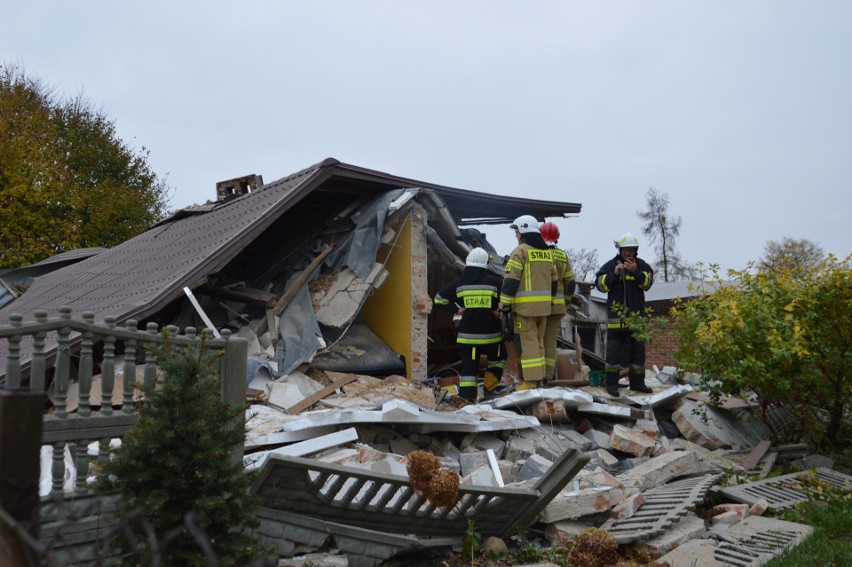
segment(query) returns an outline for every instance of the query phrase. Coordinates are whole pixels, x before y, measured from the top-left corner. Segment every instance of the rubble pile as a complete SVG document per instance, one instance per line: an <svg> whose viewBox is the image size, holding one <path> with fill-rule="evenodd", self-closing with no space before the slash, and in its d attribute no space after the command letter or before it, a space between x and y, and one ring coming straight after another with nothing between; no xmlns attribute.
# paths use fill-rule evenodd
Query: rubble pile
<svg viewBox="0 0 852 567"><path fill-rule="evenodd" d="M249 413L245 461L248 468L260 470L281 458L310 459L345 476L342 470L361 471L405 483L408 476L406 456L421 450L437 456L442 467L458 474L463 488L530 491L567 452L583 459L566 477L524 528L543 534L550 542L565 543L592 526L609 531L619 544L639 543L673 566L694 564L759 565L810 535L810 527L761 516L769 509L789 506L808 497L786 485L776 490L784 499L775 501L769 479L753 494L729 491L726 486L759 482L775 463L800 461L804 475L808 473L805 445L770 446L766 429L750 416L749 407L713 408L693 387L649 371L646 380L653 388L652 394L611 398L603 387L555 387L517 392L461 408L449 403L429 382L410 382L396 375L384 379L339 373L318 377L325 385L298 372L280 379L256 378L250 386L256 397ZM432 547L429 536L411 526L412 541L395 549L375 549L382 533L363 538L359 553L328 549L328 540L309 546L279 525L263 535L284 556L329 551L338 563L342 552L351 565L376 565L395 554ZM419 491L412 489L411 494L398 495L387 505L399 507L394 526L384 536L404 531ZM346 505L370 508L368 488L374 477L347 491ZM818 473L837 487L852 488L852 478L829 470L833 463L822 460ZM282 409L299 405L299 395L313 402L295 414ZM439 543L445 547L459 546L460 534ZM336 481L346 486L354 479Z"/></svg>

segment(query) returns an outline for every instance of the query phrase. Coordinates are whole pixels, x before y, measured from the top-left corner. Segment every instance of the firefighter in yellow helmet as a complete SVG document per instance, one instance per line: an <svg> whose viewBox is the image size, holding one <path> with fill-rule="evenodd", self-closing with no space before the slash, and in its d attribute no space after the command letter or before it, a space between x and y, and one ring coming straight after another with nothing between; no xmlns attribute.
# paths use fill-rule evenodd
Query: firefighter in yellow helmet
<svg viewBox="0 0 852 567"><path fill-rule="evenodd" d="M557 274L557 291L552 304L551 313L548 317L544 340L546 371L546 380L552 380L555 376L555 371L557 347L557 338L561 329L561 324L576 287L573 269L566 253L556 246L560 235L558 227L553 222L546 222L540 226L540 232L543 239L550 247L553 255L553 261Z"/></svg>
<svg viewBox="0 0 852 567"><path fill-rule="evenodd" d="M546 375L546 364L544 342L547 320L551 313L553 299L556 293L557 280L552 251L544 241L539 231L539 222L529 214L517 218L510 227L514 230L519 243L509 256L505 268L506 272L502 285L500 299L500 311L510 312L513 320L514 344L519 360L519 366L523 382L516 388L520 390L543 386Z"/></svg>

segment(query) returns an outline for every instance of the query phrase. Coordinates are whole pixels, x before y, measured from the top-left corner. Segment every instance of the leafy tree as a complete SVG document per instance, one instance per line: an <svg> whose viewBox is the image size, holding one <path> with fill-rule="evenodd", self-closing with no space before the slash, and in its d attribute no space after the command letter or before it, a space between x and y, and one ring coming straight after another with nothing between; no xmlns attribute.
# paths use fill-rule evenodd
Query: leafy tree
<svg viewBox="0 0 852 567"><path fill-rule="evenodd" d="M244 442L244 429L226 425L240 418L246 408L229 406L220 397L213 356L205 352L203 342L199 347L171 350L167 344L160 358L160 366L167 374L159 388L145 391L147 403L142 406L138 419L110 460L104 464L98 487L100 493L119 492L120 498L116 514L120 519L120 528L114 540L118 564L175 566L208 565L208 559L215 558L220 565L247 565L262 549L250 530L259 524L255 514L256 500L248 491L254 476L245 473L241 462L233 458L232 448Z"/></svg>
<svg viewBox="0 0 852 567"><path fill-rule="evenodd" d="M11 268L29 264L61 252L81 247L114 246L144 231L167 215L168 187L151 169L147 162L148 150L135 151L120 140L110 119L80 95L70 98L56 96L52 89L38 79L28 76L19 66L0 66L0 225L0 268Z"/></svg>
<svg viewBox="0 0 852 567"><path fill-rule="evenodd" d="M716 402L722 396L745 396L754 392L764 421L778 441L780 436L768 418L770 407L783 407L797 418L798 437L821 446L839 443L850 426L847 413L852 395L852 383L849 373L852 360L852 255L841 260L829 255L826 260L794 275L786 271L728 271L731 281L721 280L717 266L712 267L710 286L714 291L673 309L676 335L679 341L676 357L683 368L703 372L702 385Z"/></svg>
<svg viewBox="0 0 852 567"><path fill-rule="evenodd" d="M587 279L591 275L593 276L600 264L598 260L598 254L596 250L590 250L583 248L577 250L569 248L564 250L570 261L577 281L588 281Z"/></svg>
<svg viewBox="0 0 852 567"><path fill-rule="evenodd" d="M763 257L758 263L758 268L765 271L770 270L781 270L788 271L794 274L805 273L810 269L822 262L825 258L825 253L819 245L807 239L795 239L785 236L781 242L770 241L766 244Z"/></svg>
<svg viewBox="0 0 852 567"><path fill-rule="evenodd" d="M646 194L646 210L637 212L638 217L643 221L642 232L651 241L658 256L655 271L663 274L664 281L673 281L691 276L691 268L686 265L675 247L675 239L679 234L682 221L680 216L673 217L668 214L669 199L668 194L659 192L651 186Z"/></svg>

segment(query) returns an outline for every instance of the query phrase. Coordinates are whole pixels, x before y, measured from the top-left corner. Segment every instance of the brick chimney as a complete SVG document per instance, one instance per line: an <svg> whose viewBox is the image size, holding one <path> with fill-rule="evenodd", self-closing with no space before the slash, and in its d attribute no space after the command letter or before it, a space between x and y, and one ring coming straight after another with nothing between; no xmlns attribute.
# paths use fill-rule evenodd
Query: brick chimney
<svg viewBox="0 0 852 567"><path fill-rule="evenodd" d="M216 200L222 202L228 201L251 192L263 185L263 180L262 176L254 174L248 175L216 183Z"/></svg>

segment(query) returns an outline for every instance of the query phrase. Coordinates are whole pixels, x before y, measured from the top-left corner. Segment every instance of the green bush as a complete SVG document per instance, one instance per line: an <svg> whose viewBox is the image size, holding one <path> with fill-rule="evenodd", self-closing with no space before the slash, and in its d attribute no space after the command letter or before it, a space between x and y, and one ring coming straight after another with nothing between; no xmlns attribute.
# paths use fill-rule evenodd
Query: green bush
<svg viewBox="0 0 852 567"><path fill-rule="evenodd" d="M245 430L231 426L246 408L228 406L221 398L212 356L205 352L203 342L196 348L170 349L168 343L160 354L160 368L166 372L160 387L145 391L145 401L135 425L104 467L98 489L100 493L118 491L120 528L112 542L122 565L144 565L155 564L179 567L209 564L207 559L214 557L220 565L246 565L263 552L252 531L259 523L255 515L256 502L248 491L253 477L245 473L241 462L233 457L233 448L244 441Z"/></svg>

